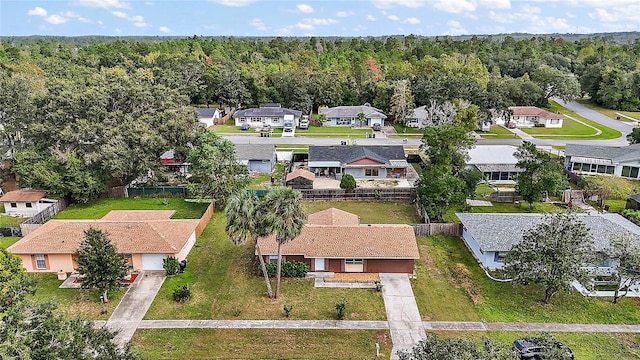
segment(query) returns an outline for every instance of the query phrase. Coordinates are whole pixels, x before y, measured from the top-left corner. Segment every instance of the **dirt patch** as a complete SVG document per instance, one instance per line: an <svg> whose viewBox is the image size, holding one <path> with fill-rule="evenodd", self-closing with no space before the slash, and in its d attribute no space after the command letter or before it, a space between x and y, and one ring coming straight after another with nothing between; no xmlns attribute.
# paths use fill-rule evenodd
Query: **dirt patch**
<svg viewBox="0 0 640 360"><path fill-rule="evenodd" d="M325 282L354 283L374 283L375 281L379 281L379 275L376 273L336 273L335 276L330 278L328 277L325 278Z"/></svg>
<svg viewBox="0 0 640 360"><path fill-rule="evenodd" d="M369 180L357 180L356 183L358 187L367 188L377 188L394 187L398 185L398 181L397 180L389 179L371 179Z"/></svg>
<svg viewBox="0 0 640 360"><path fill-rule="evenodd" d="M375 338L377 343L387 346L391 344L389 336L390 335L386 332L380 332L376 334Z"/></svg>
<svg viewBox="0 0 640 360"><path fill-rule="evenodd" d="M438 275L442 275L441 274L439 270L435 265L435 263L428 251L428 246L426 245L419 245L420 261L426 268L430 273Z"/></svg>
<svg viewBox="0 0 640 360"><path fill-rule="evenodd" d="M449 268L451 276L453 282L457 287L462 288L475 305L480 304L482 300L480 296L476 291L476 287L477 288L471 279L471 275L469 271L464 264L458 263Z"/></svg>

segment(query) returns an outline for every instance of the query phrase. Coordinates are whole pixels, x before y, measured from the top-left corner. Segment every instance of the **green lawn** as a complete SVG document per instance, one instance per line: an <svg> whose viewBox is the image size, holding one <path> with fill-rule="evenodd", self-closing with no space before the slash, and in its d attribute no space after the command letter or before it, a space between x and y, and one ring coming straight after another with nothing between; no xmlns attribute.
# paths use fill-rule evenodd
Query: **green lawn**
<svg viewBox="0 0 640 360"><path fill-rule="evenodd" d="M586 98L581 99L577 99L576 101L585 106L600 113L613 119L617 119L618 115L615 113L620 113L640 121L640 112L625 111L608 109L599 106L590 102L590 99ZM621 117L620 121L628 122L633 120L627 118Z"/></svg>
<svg viewBox="0 0 640 360"><path fill-rule="evenodd" d="M529 134L534 135L574 135L587 136L591 137L596 135L597 131L595 129L591 128L569 118L565 118L563 122L562 128L548 128L544 127L522 128L521 130Z"/></svg>
<svg viewBox="0 0 640 360"><path fill-rule="evenodd" d="M263 188L261 185L263 182L270 181L272 175L270 174L261 174L255 177L252 177L248 187L248 189L259 189Z"/></svg>
<svg viewBox="0 0 640 360"><path fill-rule="evenodd" d="M296 329L146 329L136 331L132 341L134 350L145 359L182 359L187 358L232 359L376 359L375 343L379 343L381 358L389 358L392 346L391 339L388 331L365 330L318 330Z"/></svg>
<svg viewBox="0 0 640 360"><path fill-rule="evenodd" d="M409 127L402 128L404 127L400 124L398 124L394 123L393 126L396 131L396 133L400 135L405 134L418 134L422 135L424 131L421 129Z"/></svg>
<svg viewBox="0 0 640 360"><path fill-rule="evenodd" d="M504 203L492 202L493 206L488 207L476 206L470 206L468 212L475 213L547 213L566 212L566 209L551 203L542 203L536 202L533 209L530 208L528 203L521 202L517 204L515 203ZM462 209L453 207L448 209L443 218L444 222L460 223L459 219L455 215L456 212L463 212ZM481 198L481 195L476 197Z"/></svg>
<svg viewBox="0 0 640 360"><path fill-rule="evenodd" d="M20 237L0 237L0 248L5 249L12 245L19 240L20 240Z"/></svg>
<svg viewBox="0 0 640 360"><path fill-rule="evenodd" d="M514 138L517 136L502 125L492 125L491 124L490 131L485 133L486 132L477 131L478 134L484 138L490 139L501 138Z"/></svg>
<svg viewBox="0 0 640 360"><path fill-rule="evenodd" d="M266 298L266 288L263 278L257 275L257 263L253 254L255 248L250 244L239 246L233 245L224 232L225 218L222 212L215 214L188 257L188 266L185 273L167 279L146 315L145 319L284 319L283 305L293 306L290 319L333 319L335 315L335 304L344 299L348 299L346 319L357 320L385 320L386 314L381 293L371 289L350 289L314 288L312 279L282 279L282 295L277 301ZM177 304L172 298L172 292L175 287L182 284L190 284L194 296L184 304Z"/></svg>
<svg viewBox="0 0 640 360"><path fill-rule="evenodd" d="M640 323L640 299L624 298L615 306L609 298L596 298L584 297L575 291L557 293L552 299L551 304L545 305L543 301L544 291L540 286L534 285L525 286L493 281L486 276L461 239L457 237L434 236L418 238L421 254L418 278L412 283L421 315L426 319L442 321L467 320L494 322L543 322L566 323L613 323L636 324ZM443 296L444 291L450 293Z"/></svg>
<svg viewBox="0 0 640 360"><path fill-rule="evenodd" d="M13 216L0 215L0 227L3 227L18 226L23 222L27 220L28 218L15 217Z"/></svg>
<svg viewBox="0 0 640 360"><path fill-rule="evenodd" d="M188 202L181 198L144 198L134 197L129 198L101 199L88 204L79 204L70 206L66 209L55 216L54 219L98 219L102 217L112 210L177 210L173 217L175 219L197 219L201 217L209 204Z"/></svg>
<svg viewBox="0 0 640 360"><path fill-rule="evenodd" d="M101 314L100 291L96 289L63 289L59 288L63 281L57 279L57 275L50 273L40 273L38 274L31 274L38 280L34 297L38 302L49 301L54 303L58 306L58 310L70 317L79 317L87 319L100 320L107 320L112 313L126 291L125 287L115 292L109 293L110 302L106 304L107 314Z"/></svg>
<svg viewBox="0 0 640 360"><path fill-rule="evenodd" d="M304 211L308 214L334 207L352 213L359 215L362 223L395 223L404 224L419 223L421 219L416 212L415 206L411 202L395 201L397 202L389 201L372 202L356 201L319 201L315 202L303 202Z"/></svg>
<svg viewBox="0 0 640 360"><path fill-rule="evenodd" d="M626 205L626 200L615 200L611 199L609 200L605 200L605 205L609 205L609 212L617 212L625 209Z"/></svg>
<svg viewBox="0 0 640 360"><path fill-rule="evenodd" d="M366 134L371 134L374 132L370 129L353 129L347 126L309 126L309 129L296 129L295 136L312 137L339 137L362 138L366 138Z"/></svg>

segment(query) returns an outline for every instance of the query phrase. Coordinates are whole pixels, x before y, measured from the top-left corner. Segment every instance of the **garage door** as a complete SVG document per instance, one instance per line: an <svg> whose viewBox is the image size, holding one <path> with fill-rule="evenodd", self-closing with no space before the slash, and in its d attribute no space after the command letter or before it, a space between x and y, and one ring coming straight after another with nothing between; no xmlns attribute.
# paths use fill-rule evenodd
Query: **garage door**
<svg viewBox="0 0 640 360"><path fill-rule="evenodd" d="M163 270L163 259L167 256L164 254L142 254L142 264L143 270Z"/></svg>

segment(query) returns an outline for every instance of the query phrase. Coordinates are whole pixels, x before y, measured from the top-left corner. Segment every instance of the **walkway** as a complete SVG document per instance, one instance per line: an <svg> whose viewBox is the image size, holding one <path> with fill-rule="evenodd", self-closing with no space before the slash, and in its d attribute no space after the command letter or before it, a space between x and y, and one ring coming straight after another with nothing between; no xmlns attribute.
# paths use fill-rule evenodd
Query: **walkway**
<svg viewBox="0 0 640 360"><path fill-rule="evenodd" d="M136 280L129 288L109 319L106 324L110 329L119 331L115 339L120 345L126 344L132 337L157 294L165 279L165 271L146 271L139 276Z"/></svg>
<svg viewBox="0 0 640 360"><path fill-rule="evenodd" d="M382 290L389 328L393 346L391 359L398 359L397 351L402 350L409 350L421 340L426 338L424 327L416 302L409 279L407 274L402 274L380 273L380 281L383 286Z"/></svg>

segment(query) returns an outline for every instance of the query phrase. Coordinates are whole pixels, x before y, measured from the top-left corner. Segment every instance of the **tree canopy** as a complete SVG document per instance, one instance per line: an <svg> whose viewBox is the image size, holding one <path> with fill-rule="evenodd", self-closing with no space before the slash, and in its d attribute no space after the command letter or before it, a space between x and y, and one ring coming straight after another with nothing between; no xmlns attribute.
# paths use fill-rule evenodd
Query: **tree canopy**
<svg viewBox="0 0 640 360"><path fill-rule="evenodd" d="M529 203L532 209L534 206L534 202L539 201L545 193L550 196L567 187L568 183L563 171L563 165L556 160L552 159L550 154L537 149L535 144L525 141L518 149L514 155L518 160L516 166L523 170L516 177L516 189L525 201Z"/></svg>

